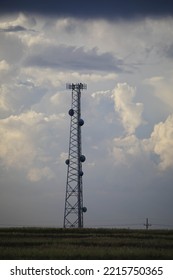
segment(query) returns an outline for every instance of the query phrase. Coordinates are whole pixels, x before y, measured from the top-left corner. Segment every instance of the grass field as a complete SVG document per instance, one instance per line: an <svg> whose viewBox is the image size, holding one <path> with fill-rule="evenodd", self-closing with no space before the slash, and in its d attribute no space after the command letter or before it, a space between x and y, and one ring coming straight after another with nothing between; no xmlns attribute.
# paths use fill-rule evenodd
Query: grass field
<svg viewBox="0 0 173 280"><path fill-rule="evenodd" d="M173 230L137 230L115 229L66 229L44 228L0 228L0 259L57 259L118 259L173 259Z"/></svg>

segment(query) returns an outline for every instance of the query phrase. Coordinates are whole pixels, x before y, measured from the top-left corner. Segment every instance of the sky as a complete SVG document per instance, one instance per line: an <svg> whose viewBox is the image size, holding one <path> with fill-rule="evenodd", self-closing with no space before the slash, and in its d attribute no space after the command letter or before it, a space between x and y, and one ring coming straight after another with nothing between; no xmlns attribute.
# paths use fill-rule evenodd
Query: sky
<svg viewBox="0 0 173 280"><path fill-rule="evenodd" d="M173 184L173 49L173 1L160 0L154 1L115 1L111 0L101 1L31 1L1 1L0 16L0 190L0 226L50 226L63 227L67 167L65 161L68 155L70 120L68 112L71 106L71 92L66 89L66 83L87 83L87 90L82 91L82 117L85 123L82 129L82 151L86 158L83 168L84 205L89 210L84 215L84 227L131 227L143 228L147 217L153 228L173 228Z"/></svg>

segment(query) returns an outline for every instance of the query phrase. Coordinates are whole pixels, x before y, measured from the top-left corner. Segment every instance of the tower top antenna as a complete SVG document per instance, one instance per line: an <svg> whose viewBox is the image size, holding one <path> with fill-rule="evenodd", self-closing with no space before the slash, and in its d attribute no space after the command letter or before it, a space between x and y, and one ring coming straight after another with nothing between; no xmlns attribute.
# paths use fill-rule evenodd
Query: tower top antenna
<svg viewBox="0 0 173 280"><path fill-rule="evenodd" d="M73 84L75 83L67 83L66 85L66 89L79 90L87 89L87 84L79 83Z"/></svg>

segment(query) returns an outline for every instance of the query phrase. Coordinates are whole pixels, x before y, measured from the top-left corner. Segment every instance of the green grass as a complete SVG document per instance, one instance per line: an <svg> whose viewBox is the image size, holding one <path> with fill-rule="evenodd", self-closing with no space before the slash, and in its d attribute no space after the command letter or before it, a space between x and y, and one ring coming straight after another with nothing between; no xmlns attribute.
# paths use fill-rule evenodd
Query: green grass
<svg viewBox="0 0 173 280"><path fill-rule="evenodd" d="M137 230L115 229L66 229L44 228L0 228L0 259L79 259L173 259L173 230Z"/></svg>

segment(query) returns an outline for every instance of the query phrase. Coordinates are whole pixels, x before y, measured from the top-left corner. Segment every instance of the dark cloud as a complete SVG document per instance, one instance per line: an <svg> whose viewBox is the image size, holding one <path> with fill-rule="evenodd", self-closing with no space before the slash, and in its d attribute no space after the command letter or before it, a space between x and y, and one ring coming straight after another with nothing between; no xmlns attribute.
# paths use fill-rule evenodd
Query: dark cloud
<svg viewBox="0 0 173 280"><path fill-rule="evenodd" d="M173 45L172 43L169 47L165 48L164 53L166 53L166 56L170 58L173 58Z"/></svg>
<svg viewBox="0 0 173 280"><path fill-rule="evenodd" d="M154 0L150 1L144 0L97 0L92 1L90 0L86 1L78 0L73 1L63 0L52 0L46 1L40 0L34 1L36 0L13 0L15 1L7 0L2 0L1 3L0 13L23 12L32 12L42 14L63 16L86 17L92 18L96 17L107 18L111 19L119 17L125 17L132 18L136 16L158 16L173 15L173 4L172 0Z"/></svg>
<svg viewBox="0 0 173 280"><path fill-rule="evenodd" d="M40 49L27 58L25 62L25 66L49 67L54 68L62 69L79 70L91 70L106 71L110 71L121 72L122 71L121 67L123 64L122 60L115 58L113 54L109 52L104 52L106 53L99 54L96 48L87 51L82 47L77 48L73 46L59 45L61 46L50 46L41 50Z"/></svg>
<svg viewBox="0 0 173 280"><path fill-rule="evenodd" d="M27 29L19 25L15 25L17 26L10 26L6 28L0 28L0 32L17 32L26 31Z"/></svg>

